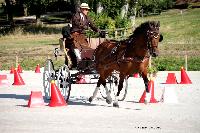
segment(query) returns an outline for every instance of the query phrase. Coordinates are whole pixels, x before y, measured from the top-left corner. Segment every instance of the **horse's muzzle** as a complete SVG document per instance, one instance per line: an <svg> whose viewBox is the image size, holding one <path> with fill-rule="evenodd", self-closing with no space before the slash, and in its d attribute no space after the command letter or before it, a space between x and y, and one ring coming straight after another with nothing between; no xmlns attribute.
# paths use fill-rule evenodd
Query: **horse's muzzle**
<svg viewBox="0 0 200 133"><path fill-rule="evenodd" d="M158 55L158 53L154 51L154 53L153 51L151 55L153 56L151 57L157 57Z"/></svg>

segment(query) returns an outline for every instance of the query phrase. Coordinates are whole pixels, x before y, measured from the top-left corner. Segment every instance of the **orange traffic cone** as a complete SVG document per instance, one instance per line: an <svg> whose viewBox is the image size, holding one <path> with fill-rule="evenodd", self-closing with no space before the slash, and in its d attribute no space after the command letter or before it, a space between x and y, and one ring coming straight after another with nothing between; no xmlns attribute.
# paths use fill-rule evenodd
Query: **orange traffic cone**
<svg viewBox="0 0 200 133"><path fill-rule="evenodd" d="M182 66L181 69L181 80L180 84L192 84L191 80L190 79L185 71L185 70Z"/></svg>
<svg viewBox="0 0 200 133"><path fill-rule="evenodd" d="M11 74L15 73L14 72L14 68L15 70L14 66L11 66L10 73Z"/></svg>
<svg viewBox="0 0 200 133"><path fill-rule="evenodd" d="M151 95L150 99L150 103L157 103L157 101L154 96L154 81L151 79L148 84L148 88L149 92ZM146 90L145 89L139 101L139 103L144 103L145 101L146 94Z"/></svg>
<svg viewBox="0 0 200 133"><path fill-rule="evenodd" d="M167 80L166 79L166 84L177 84L177 82L176 78L175 73L168 73Z"/></svg>
<svg viewBox="0 0 200 133"><path fill-rule="evenodd" d="M22 68L19 63L17 69L18 73L22 73Z"/></svg>
<svg viewBox="0 0 200 133"><path fill-rule="evenodd" d="M28 103L28 107L37 107L44 106L44 101L42 96L42 92L40 91L31 91L31 93Z"/></svg>
<svg viewBox="0 0 200 133"><path fill-rule="evenodd" d="M133 76L135 78L139 78L139 73L134 73Z"/></svg>
<svg viewBox="0 0 200 133"><path fill-rule="evenodd" d="M50 107L61 106L66 106L67 105L64 99L64 98L61 93L57 86L55 85L55 81L51 81L51 99L49 105Z"/></svg>
<svg viewBox="0 0 200 133"><path fill-rule="evenodd" d="M11 85L25 85L25 84L22 78L16 69L14 71L14 83Z"/></svg>
<svg viewBox="0 0 200 133"><path fill-rule="evenodd" d="M87 83L85 79L85 75L81 75L83 74L79 75L78 76L76 82L78 84L82 84Z"/></svg>
<svg viewBox="0 0 200 133"><path fill-rule="evenodd" d="M40 67L39 64L36 66L35 73L41 73L40 71Z"/></svg>

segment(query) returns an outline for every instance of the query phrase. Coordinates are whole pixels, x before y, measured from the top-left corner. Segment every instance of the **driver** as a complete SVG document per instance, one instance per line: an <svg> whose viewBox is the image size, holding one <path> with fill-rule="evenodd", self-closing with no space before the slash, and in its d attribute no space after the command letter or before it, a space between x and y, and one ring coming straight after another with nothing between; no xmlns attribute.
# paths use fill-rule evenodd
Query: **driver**
<svg viewBox="0 0 200 133"><path fill-rule="evenodd" d="M76 49L77 47L81 49L82 50L84 48L89 48L89 44L86 37L85 32L88 28L89 27L94 31L100 33L100 30L95 26L91 20L88 15L89 9L90 9L87 3L82 3L80 6L80 10L75 13L72 17L71 24L72 24L71 31L71 37L73 40L73 44L69 46L65 46L69 49L69 55L72 61L72 68L76 68L77 66L77 59L80 60L81 58L80 53L78 49Z"/></svg>

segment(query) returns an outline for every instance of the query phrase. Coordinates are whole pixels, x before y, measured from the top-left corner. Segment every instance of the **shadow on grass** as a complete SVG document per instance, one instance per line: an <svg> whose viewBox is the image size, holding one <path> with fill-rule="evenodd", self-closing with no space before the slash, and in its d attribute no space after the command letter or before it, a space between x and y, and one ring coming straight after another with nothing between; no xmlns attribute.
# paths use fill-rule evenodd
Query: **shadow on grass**
<svg viewBox="0 0 200 133"><path fill-rule="evenodd" d="M5 36L11 34L61 34L61 28L59 27L51 27L42 25L38 25L34 24L35 25L29 25L17 26L17 25L14 27L4 26L6 27L0 27L0 36Z"/></svg>

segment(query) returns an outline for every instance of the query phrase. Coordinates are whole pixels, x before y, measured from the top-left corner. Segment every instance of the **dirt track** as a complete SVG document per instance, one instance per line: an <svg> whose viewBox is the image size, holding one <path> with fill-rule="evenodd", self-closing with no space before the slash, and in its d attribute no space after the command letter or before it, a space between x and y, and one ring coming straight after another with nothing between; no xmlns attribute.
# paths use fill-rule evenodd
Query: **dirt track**
<svg viewBox="0 0 200 133"><path fill-rule="evenodd" d="M94 132L98 133L103 132L113 132L117 133L134 132L164 132L175 133L179 132L190 133L198 133L200 130L200 105L199 107L200 99L200 72L188 72L188 74L193 83L189 85L182 85L178 84L172 85L161 84L165 82L168 72L159 72L155 81L155 99L160 100L163 88L169 88L173 89L178 100L178 103L162 103L148 104L146 105L138 102L144 90L143 82L141 78L130 78L127 98L123 102L119 102L121 108L115 108L108 104L98 95L99 98L94 100L92 104L88 103L88 98L93 93L95 85L73 85L70 100L67 107L49 107L48 104L49 101L45 100L46 106L35 108L29 108L27 107L29 96L32 91L43 91L42 80L42 74L37 74L32 71L26 72L26 71L21 75L27 85L21 86L12 86L13 80L13 75L8 73L10 71L0 71L0 74L7 74L8 78L8 85L0 85L0 129L1 133L18 133L27 132L32 133L39 132L43 133L58 132L68 132L72 133L77 132L77 133L84 132L82 133ZM180 72L175 72L178 82L180 82Z"/></svg>

